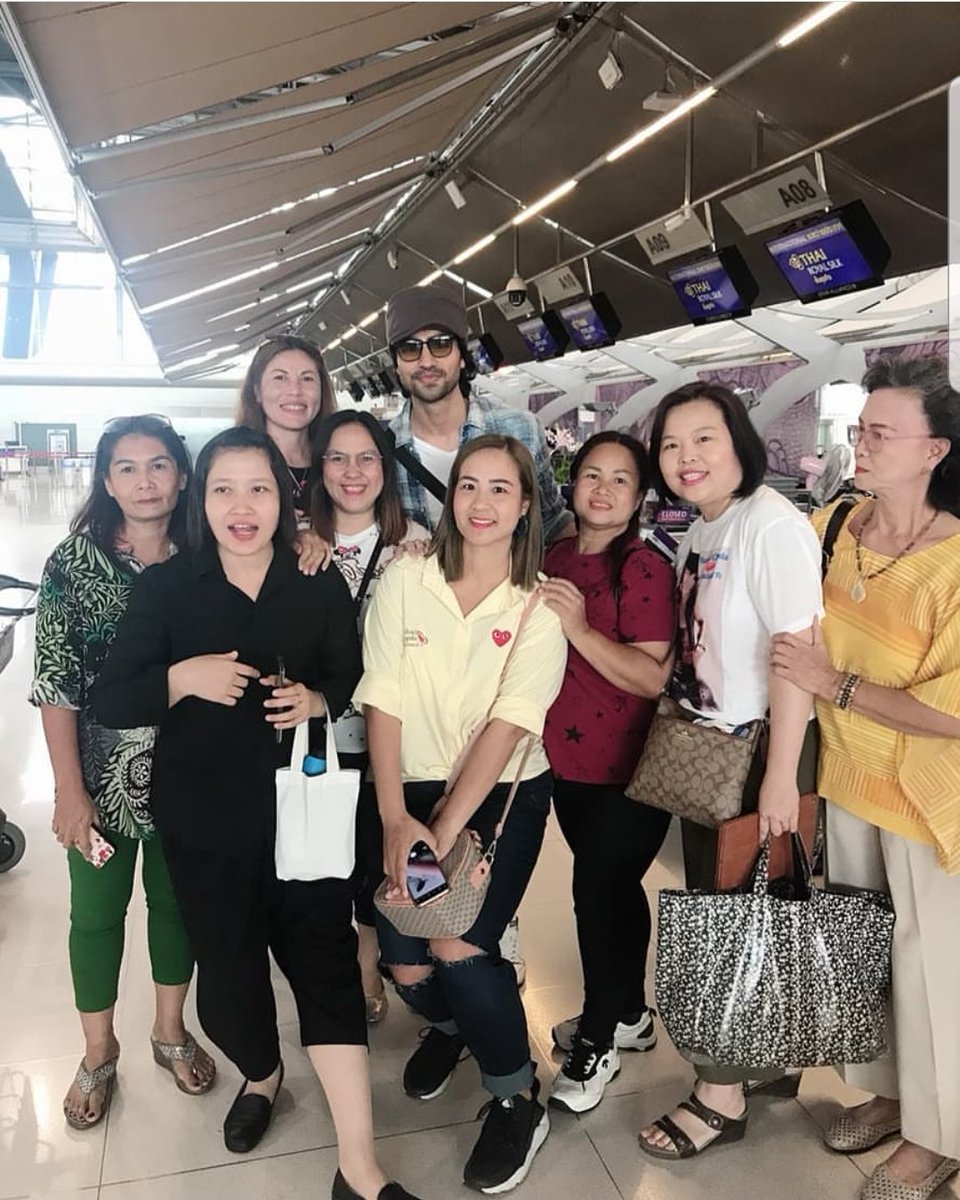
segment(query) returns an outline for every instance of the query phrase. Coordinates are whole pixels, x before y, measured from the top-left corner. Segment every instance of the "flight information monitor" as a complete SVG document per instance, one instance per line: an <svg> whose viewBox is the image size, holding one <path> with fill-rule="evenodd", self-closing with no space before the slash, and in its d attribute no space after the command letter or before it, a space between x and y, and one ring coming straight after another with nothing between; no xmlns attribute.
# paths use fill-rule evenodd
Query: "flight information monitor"
<svg viewBox="0 0 960 1200"><path fill-rule="evenodd" d="M695 326L748 315L760 289L736 247L727 247L712 255L668 270L667 274L689 318Z"/></svg>
<svg viewBox="0 0 960 1200"><path fill-rule="evenodd" d="M798 299L804 303L877 286L884 282L882 273L890 259L890 249L864 204L857 200L802 227L766 242L766 248Z"/></svg>

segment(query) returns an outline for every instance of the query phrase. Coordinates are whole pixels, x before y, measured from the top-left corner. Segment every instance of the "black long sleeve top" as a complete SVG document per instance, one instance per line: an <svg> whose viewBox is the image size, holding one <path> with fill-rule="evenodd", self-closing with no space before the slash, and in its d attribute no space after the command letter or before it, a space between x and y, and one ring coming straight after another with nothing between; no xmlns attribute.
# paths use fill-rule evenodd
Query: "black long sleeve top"
<svg viewBox="0 0 960 1200"><path fill-rule="evenodd" d="M92 700L97 719L110 728L159 725L153 764L151 804L159 833L187 845L228 852L271 840L275 826L275 770L290 763L292 733L286 733L280 746L262 704L271 691L253 679L235 707L189 696L169 708L167 671L171 665L195 656L238 651L238 661L254 666L264 675L277 674L277 655L283 656L287 677L323 694L333 718L344 710L362 671L354 607L340 572L328 571L309 578L298 571L293 551L278 545L256 601L227 582L215 547L197 553L183 552L166 563L149 568L136 583L110 653L94 688Z"/></svg>

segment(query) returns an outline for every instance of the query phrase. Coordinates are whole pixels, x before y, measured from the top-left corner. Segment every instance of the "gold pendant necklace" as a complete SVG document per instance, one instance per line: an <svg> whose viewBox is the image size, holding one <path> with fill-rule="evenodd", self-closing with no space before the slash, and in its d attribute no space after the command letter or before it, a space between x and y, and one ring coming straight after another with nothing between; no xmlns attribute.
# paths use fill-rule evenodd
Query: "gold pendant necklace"
<svg viewBox="0 0 960 1200"><path fill-rule="evenodd" d="M931 517L905 547L891 560L873 572L865 573L862 565L861 552L862 538L875 513L875 506L871 510L855 536L855 552L857 576L849 591L850 597L857 604L863 603L867 597L866 582L880 576L890 569L911 550L925 535L930 529L939 515L939 510L935 511Z"/></svg>

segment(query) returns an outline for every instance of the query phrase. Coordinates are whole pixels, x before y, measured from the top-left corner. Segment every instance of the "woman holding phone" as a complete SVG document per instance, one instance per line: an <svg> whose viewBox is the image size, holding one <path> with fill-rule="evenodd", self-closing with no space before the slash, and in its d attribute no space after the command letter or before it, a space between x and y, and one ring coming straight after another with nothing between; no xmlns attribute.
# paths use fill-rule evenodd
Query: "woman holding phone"
<svg viewBox="0 0 960 1200"><path fill-rule="evenodd" d="M310 719L341 713L359 674L359 648L350 596L338 572L309 577L298 572L294 553L295 517L283 458L267 435L236 427L219 434L201 452L188 508L189 551L145 577L134 596L98 684L95 706L101 719L117 725L153 720L159 726L152 796L176 894L198 959L198 1010L203 1027L246 1078L224 1122L225 1145L234 1152L252 1151L268 1128L283 1076L269 951L287 977L297 1001L301 1038L325 1092L337 1132L340 1166L333 1187L333 1200L402 1200L410 1194L385 1179L374 1149L364 1010L347 879L279 882L275 870L276 768L289 762L289 738L278 748L275 735Z"/></svg>
<svg viewBox="0 0 960 1200"><path fill-rule="evenodd" d="M333 560L348 586L361 630L364 618L379 580L402 542L429 541L429 531L406 518L401 505L392 450L377 420L368 413L345 409L325 419L320 426L316 444L318 485L312 495L312 528L328 544L333 545ZM360 963L368 1024L379 1023L386 1014L388 1001L380 971L373 893L383 874L382 830L372 781L362 781L357 812L357 866L354 878L354 914L358 930ZM366 771L369 762L364 715L351 704L335 724L334 732L341 765Z"/></svg>
<svg viewBox="0 0 960 1200"><path fill-rule="evenodd" d="M384 835L384 862L392 896L422 900L444 884L436 868L467 825L489 845L513 781L520 781L500 838L488 888L477 921L459 938L418 939L402 935L378 912L381 953L402 999L430 1025L404 1071L403 1086L409 1096L428 1101L441 1093L465 1051L477 1058L483 1085L490 1094L485 1123L463 1173L468 1187L489 1193L508 1191L523 1181L550 1128L530 1054L525 1017L513 968L500 954L499 941L522 898L539 854L550 804L551 776L540 738L547 710L559 691L567 651L559 620L535 595L543 546L536 474L530 453L515 438L485 434L463 445L453 463L443 513L428 557L400 559L382 579L373 598L364 637L365 674L353 702L365 706L370 754ZM456 782L447 783L469 742Z"/></svg>
<svg viewBox="0 0 960 1200"><path fill-rule="evenodd" d="M119 418L109 422L96 447L92 491L71 523L71 533L47 559L38 596L34 678L29 699L39 707L55 783L53 831L67 852L71 891L69 951L75 998L85 1039L85 1053L63 1105L67 1122L78 1131L97 1126L109 1108L120 1049L114 1029L114 1009L124 945L124 926L140 848L149 916L146 930L157 1003L151 1041L157 1063L171 1070L181 1091L200 1095L213 1085L216 1065L183 1026L183 1009L194 960L172 890L162 849L155 836L149 802L151 763L155 731L150 725L121 731L101 725L91 708L91 692L114 638L135 580L148 565L168 560L184 535L184 491L191 471L187 451L166 418L152 415Z"/></svg>

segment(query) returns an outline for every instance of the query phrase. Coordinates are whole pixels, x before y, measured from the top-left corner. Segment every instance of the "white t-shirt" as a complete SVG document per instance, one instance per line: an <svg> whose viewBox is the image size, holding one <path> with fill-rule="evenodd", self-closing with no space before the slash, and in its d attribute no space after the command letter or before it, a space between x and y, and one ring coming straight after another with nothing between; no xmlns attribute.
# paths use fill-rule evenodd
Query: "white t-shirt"
<svg viewBox="0 0 960 1200"><path fill-rule="evenodd" d="M823 613L821 587L821 548L811 524L785 497L763 485L749 497L736 501L716 520L696 519L684 538L678 552L679 612L678 646L670 695L703 717L731 727L764 717L769 705L769 642L774 633L804 631Z"/></svg>
<svg viewBox="0 0 960 1200"><path fill-rule="evenodd" d="M432 445L415 436L413 442L415 451L422 464L442 483L446 485L458 450L445 450ZM435 528L439 520L444 506L424 487L424 494L428 516Z"/></svg>
<svg viewBox="0 0 960 1200"><path fill-rule="evenodd" d="M375 523L364 530L353 534L335 533L333 559L348 586L352 599L356 599L379 535L379 526ZM334 725L335 743L339 754L360 754L366 752L365 722L362 714L350 704ZM379 554L377 564L370 577L361 606L358 622L361 635L365 616L377 583L396 552L397 546L383 546ZM430 540L429 532L414 522L408 522L403 541Z"/></svg>

